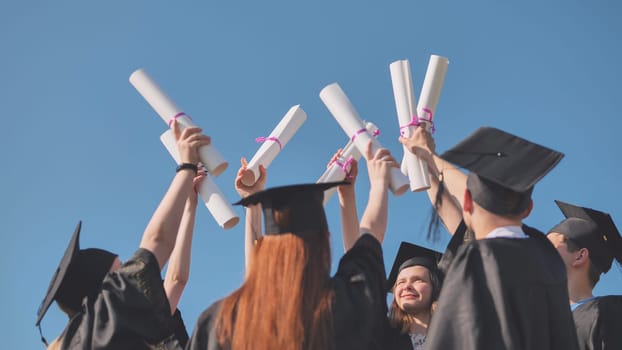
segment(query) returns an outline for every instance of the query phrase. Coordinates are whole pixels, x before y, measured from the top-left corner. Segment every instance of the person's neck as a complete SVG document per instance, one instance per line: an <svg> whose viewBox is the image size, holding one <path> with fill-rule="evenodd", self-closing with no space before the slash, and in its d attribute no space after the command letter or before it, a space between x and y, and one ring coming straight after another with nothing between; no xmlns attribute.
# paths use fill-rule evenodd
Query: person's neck
<svg viewBox="0 0 622 350"><path fill-rule="evenodd" d="M475 236L476 240L484 239L492 231L497 228L507 226L522 226L522 221L518 219L502 217L489 213L485 212L486 213L480 213L480 217L476 218L473 220L473 229Z"/></svg>
<svg viewBox="0 0 622 350"><path fill-rule="evenodd" d="M593 297L593 290L586 276L583 276L578 272L574 273L568 273L568 289L570 305L581 301L585 299Z"/></svg>
<svg viewBox="0 0 622 350"><path fill-rule="evenodd" d="M420 312L413 316L413 322L410 326L409 331L410 334L427 334L427 331L430 320L430 312Z"/></svg>

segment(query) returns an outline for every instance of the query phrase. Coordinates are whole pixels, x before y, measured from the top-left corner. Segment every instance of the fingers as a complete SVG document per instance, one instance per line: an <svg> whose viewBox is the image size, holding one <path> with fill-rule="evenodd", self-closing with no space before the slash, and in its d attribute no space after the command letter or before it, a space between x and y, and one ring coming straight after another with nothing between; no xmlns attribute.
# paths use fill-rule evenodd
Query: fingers
<svg viewBox="0 0 622 350"><path fill-rule="evenodd" d="M372 143L373 142L369 141L367 147L365 155L366 159L368 160L372 159Z"/></svg>
<svg viewBox="0 0 622 350"><path fill-rule="evenodd" d="M247 161L245 157L241 157L241 164L243 168L246 168L247 166Z"/></svg>

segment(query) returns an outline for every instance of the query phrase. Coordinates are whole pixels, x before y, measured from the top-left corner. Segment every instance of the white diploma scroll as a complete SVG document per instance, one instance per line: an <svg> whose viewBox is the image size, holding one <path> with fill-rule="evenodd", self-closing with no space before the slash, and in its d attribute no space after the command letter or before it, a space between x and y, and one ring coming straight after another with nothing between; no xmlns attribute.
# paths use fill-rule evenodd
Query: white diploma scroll
<svg viewBox="0 0 622 350"><path fill-rule="evenodd" d="M219 226L225 229L229 229L235 226L240 220L231 206L221 191L211 178L209 174L206 178L204 178L198 191L201 198L207 208ZM177 163L181 162L174 135L173 136L172 130L168 130L161 135L160 139L170 154Z"/></svg>
<svg viewBox="0 0 622 350"><path fill-rule="evenodd" d="M431 121L436 112L437 105L439 100L449 62L446 57L431 54L423 84L419 98L419 102L417 105L417 113L420 122L423 122L429 132L433 124Z"/></svg>
<svg viewBox="0 0 622 350"><path fill-rule="evenodd" d="M267 168L298 130L306 120L307 116L303 109L298 105L290 108L286 114L281 120L268 137L263 137L258 139L262 144L248 164L247 169L241 180L244 185L253 186L260 175L259 170L259 164Z"/></svg>
<svg viewBox="0 0 622 350"><path fill-rule="evenodd" d="M196 126L192 121L190 117L183 112L166 94L150 76L143 69L139 69L130 74L129 81L163 120L168 125L173 120L177 120L182 128ZM214 176L218 176L227 168L228 164L218 150L212 144L203 146L199 150L199 156L201 161L207 169L210 175Z"/></svg>
<svg viewBox="0 0 622 350"><path fill-rule="evenodd" d="M351 159L359 161L362 155L358 150L351 140L342 148L340 157L331 164L317 181L316 183L321 183L342 181L346 179L347 174L351 170L348 161ZM323 204L325 205L337 190L336 186L324 191L324 199ZM366 122L366 129L373 135L378 129L376 125L370 122Z"/></svg>
<svg viewBox="0 0 622 350"><path fill-rule="evenodd" d="M413 120L417 120L416 104L411 72L408 60L399 60L390 64L390 71L399 125L402 136L406 137L410 137L416 128L413 124ZM429 189L430 185L427 164L409 151L407 147L403 145L404 156L401 165L401 171L409 177L411 191L416 192Z"/></svg>
<svg viewBox="0 0 622 350"><path fill-rule="evenodd" d="M320 93L320 97L328 109L337 121L345 133L350 137L358 151L362 154L366 153L367 146L370 141L372 142L372 152L375 153L378 149L382 147L379 141L370 134L365 127L365 125L361 119L348 98L337 83L333 83L322 89ZM394 195L401 195L407 190L409 183L408 177L403 174L399 168L392 168L390 174L390 188Z"/></svg>

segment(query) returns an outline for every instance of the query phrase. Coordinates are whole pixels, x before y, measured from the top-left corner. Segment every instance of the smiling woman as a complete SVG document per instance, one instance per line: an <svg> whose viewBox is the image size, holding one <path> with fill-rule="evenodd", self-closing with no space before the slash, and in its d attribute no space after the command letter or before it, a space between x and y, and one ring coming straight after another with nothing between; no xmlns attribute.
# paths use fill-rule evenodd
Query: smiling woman
<svg viewBox="0 0 622 350"><path fill-rule="evenodd" d="M396 349L423 349L429 324L434 310L435 303L440 293L442 274L437 266L442 254L438 252L406 242L402 242L399 249L388 279L389 290L395 295L389 310L389 323L390 329L387 333L387 348Z"/></svg>

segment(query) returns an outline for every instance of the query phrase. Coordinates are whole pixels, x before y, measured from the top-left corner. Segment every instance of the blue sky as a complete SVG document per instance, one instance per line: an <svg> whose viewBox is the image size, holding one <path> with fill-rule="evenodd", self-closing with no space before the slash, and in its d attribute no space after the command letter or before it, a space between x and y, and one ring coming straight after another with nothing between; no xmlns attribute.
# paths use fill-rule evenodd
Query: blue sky
<svg viewBox="0 0 622 350"><path fill-rule="evenodd" d="M82 246L108 249L127 259L135 252L145 226L173 176L175 165L158 139L166 126L128 82L129 74L143 66L212 139L231 167L215 181L232 203L238 199L232 184L242 155L250 159L258 147L254 139L268 134L292 105L300 104L309 118L268 170L268 186L315 182L336 149L346 144L346 136L318 98L322 87L338 81L363 118L374 122L381 130L380 141L398 157L402 155L388 64L399 59L410 59L415 89L420 89L430 54L448 56L450 63L436 115L436 144L441 153L480 126L494 126L566 153L564 160L535 187L535 210L525 222L546 231L563 218L552 200L558 199L607 211L622 225L619 152L622 147L620 135L621 62L622 8L619 1L538 1L504 2L488 0L458 1L284 1L171 2L161 1L5 1L0 4L0 105L4 113L4 131L0 143L0 156L4 163L0 184L0 230L2 278L0 326L6 347L32 349L40 346L34 316L77 221L83 220ZM206 208L200 207L197 219L190 282L179 304L190 332L201 310L239 286L243 276L243 224L225 232L216 225ZM384 246L387 269L402 239L441 249L447 237L437 243L425 242L424 233L430 210L426 194L412 193L390 198L390 223ZM333 198L326 207L333 234L333 265L342 254L337 199ZM597 294L622 294L622 270L615 265L595 289ZM62 332L67 318L53 305L42 324L49 340ZM359 213L367 200L368 180L363 170L357 185Z"/></svg>

